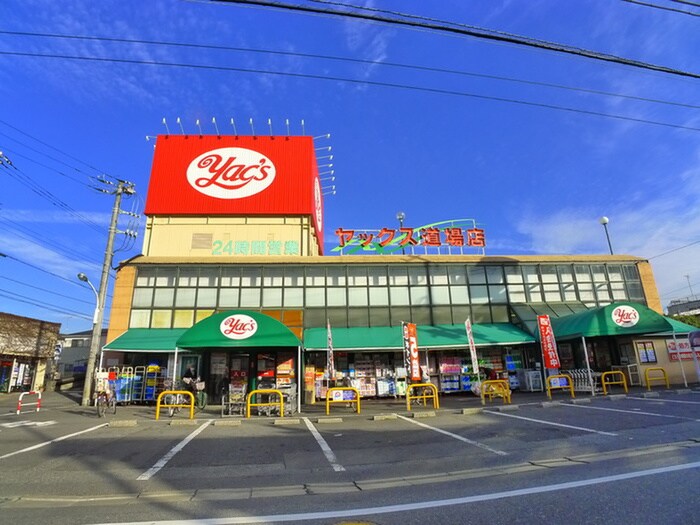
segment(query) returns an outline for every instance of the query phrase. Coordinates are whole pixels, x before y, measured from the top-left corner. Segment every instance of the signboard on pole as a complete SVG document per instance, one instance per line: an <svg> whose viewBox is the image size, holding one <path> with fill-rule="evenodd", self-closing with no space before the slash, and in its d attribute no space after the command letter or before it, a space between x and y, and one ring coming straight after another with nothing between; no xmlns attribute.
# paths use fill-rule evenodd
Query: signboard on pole
<svg viewBox="0 0 700 525"><path fill-rule="evenodd" d="M417 342L417 330L415 324L403 322L402 326L404 349L408 364L410 381L415 382L421 382L422 376L419 359L419 352Z"/></svg>
<svg viewBox="0 0 700 525"><path fill-rule="evenodd" d="M328 379L330 380L334 378L335 374L335 369L333 347L331 326L329 320L327 320L327 344L328 350L327 355L327 359Z"/></svg>
<svg viewBox="0 0 700 525"><path fill-rule="evenodd" d="M539 330L541 346L543 355L545 368L550 369L559 369L561 366L557 351L557 347L551 323L550 317L547 315L539 315L537 318Z"/></svg>
<svg viewBox="0 0 700 525"><path fill-rule="evenodd" d="M697 350L700 350L700 330L696 330L688 333L688 338L690 345L692 358L693 358L695 368L698 381L700 381L700 364L698 361Z"/></svg>
<svg viewBox="0 0 700 525"><path fill-rule="evenodd" d="M475 344L472 331L472 327L471 322L469 317L465 322L466 331L467 335L470 352L473 373L479 376L479 371L478 358Z"/></svg>

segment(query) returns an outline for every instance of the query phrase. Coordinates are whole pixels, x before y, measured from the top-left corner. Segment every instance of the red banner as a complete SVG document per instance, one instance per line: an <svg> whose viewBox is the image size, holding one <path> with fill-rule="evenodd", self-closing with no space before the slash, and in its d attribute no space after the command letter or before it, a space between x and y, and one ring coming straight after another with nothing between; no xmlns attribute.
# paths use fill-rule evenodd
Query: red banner
<svg viewBox="0 0 700 525"><path fill-rule="evenodd" d="M540 315L537 318L545 368L550 369L557 369L561 367L558 355L556 342L551 324L551 321L548 315Z"/></svg>
<svg viewBox="0 0 700 525"><path fill-rule="evenodd" d="M419 352L417 342L417 331L415 323L402 323L403 331L404 350L407 357L407 361L409 365L409 377L412 382L421 382L422 376L419 359Z"/></svg>

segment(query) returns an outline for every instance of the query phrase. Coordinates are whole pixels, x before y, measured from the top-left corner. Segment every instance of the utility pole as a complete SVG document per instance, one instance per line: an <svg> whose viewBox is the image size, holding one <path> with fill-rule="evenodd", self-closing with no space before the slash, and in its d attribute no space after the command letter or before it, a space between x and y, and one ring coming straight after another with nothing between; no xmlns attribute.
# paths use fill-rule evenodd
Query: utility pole
<svg viewBox="0 0 700 525"><path fill-rule="evenodd" d="M104 257L97 302L97 309L95 313L91 343L86 369L86 373L82 399L82 406L90 406L97 354L100 346L106 294L108 285L109 271L112 264L114 242L120 210L122 195L131 195L135 193L134 184L130 182L119 180L114 190L98 189L102 192L115 195L115 199L111 218L107 244ZM102 178L101 182L114 185Z"/></svg>

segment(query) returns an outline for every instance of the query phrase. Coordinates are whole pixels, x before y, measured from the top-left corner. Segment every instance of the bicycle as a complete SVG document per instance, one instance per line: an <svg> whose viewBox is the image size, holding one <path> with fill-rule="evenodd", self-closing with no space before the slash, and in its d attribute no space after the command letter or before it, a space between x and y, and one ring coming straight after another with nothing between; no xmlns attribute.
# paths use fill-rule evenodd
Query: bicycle
<svg viewBox="0 0 700 525"><path fill-rule="evenodd" d="M109 392L104 390L96 392L95 400L95 404L97 412L98 417L100 418L104 417L108 409L112 414L116 414L117 406L115 396Z"/></svg>

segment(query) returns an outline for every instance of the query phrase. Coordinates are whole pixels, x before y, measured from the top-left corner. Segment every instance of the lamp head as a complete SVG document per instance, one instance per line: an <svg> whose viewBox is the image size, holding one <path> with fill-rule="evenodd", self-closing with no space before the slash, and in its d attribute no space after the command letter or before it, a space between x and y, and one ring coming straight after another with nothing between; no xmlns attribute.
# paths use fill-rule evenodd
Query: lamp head
<svg viewBox="0 0 700 525"><path fill-rule="evenodd" d="M399 211L396 215L397 220L402 221L405 219L405 213L401 211Z"/></svg>
<svg viewBox="0 0 700 525"><path fill-rule="evenodd" d="M84 282L88 282L88 277L83 273L79 273L77 276L79 280Z"/></svg>
<svg viewBox="0 0 700 525"><path fill-rule="evenodd" d="M606 225L610 222L609 221L608 217L604 216L599 219L600 224L605 225Z"/></svg>

